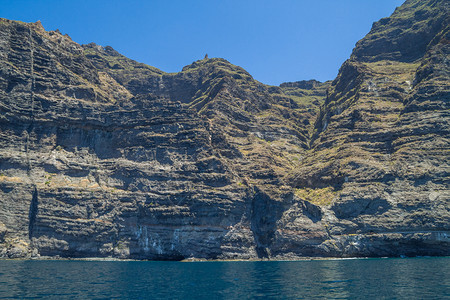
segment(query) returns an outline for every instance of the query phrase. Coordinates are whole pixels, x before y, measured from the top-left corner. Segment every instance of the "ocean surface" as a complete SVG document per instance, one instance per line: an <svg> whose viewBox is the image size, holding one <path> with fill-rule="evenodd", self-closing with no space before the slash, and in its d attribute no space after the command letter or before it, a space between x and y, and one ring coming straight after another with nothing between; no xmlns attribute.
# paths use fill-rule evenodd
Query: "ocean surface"
<svg viewBox="0 0 450 300"><path fill-rule="evenodd" d="M344 299L450 299L450 257L437 258L373 259L327 260L276 262L188 262L88 261L0 261L0 298L13 299L143 299L321 299L325 298Z"/></svg>

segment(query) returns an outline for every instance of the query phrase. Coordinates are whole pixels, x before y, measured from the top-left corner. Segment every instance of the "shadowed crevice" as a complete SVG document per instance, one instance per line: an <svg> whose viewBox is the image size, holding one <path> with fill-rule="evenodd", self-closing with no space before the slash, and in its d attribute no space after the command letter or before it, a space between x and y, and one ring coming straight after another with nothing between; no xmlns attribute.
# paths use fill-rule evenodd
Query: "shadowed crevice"
<svg viewBox="0 0 450 300"><path fill-rule="evenodd" d="M256 251L259 258L267 258L271 256L270 249L271 246L275 237L275 232L277 228L277 224L276 223L284 212L284 208L281 202L275 200L268 196L268 195L257 188L255 188L255 194L252 200L251 207L251 230L252 230L256 245Z"/></svg>
<svg viewBox="0 0 450 300"><path fill-rule="evenodd" d="M31 241L31 239L33 235L36 218L38 211L38 192L36 187L34 187L34 190L32 195L32 199L30 204L29 213L29 238Z"/></svg>

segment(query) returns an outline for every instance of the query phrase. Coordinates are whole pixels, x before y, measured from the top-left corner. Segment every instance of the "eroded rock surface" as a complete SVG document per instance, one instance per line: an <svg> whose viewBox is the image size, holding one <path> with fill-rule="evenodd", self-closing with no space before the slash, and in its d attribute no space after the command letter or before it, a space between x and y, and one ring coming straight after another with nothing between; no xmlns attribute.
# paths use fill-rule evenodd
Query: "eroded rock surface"
<svg viewBox="0 0 450 300"><path fill-rule="evenodd" d="M445 1L424 1L410 0L390 16L375 23L369 35L358 43L350 59L341 68L338 77L332 82L303 81L270 86L257 82L244 70L222 59L203 59L183 68L179 73L168 73L126 58L110 47L102 47L95 44L79 45L57 31L46 32L39 23L23 23L0 18L0 256L12 258L47 256L74 257L105 257L176 260L187 258L223 259L290 258L313 256L349 257L353 256L450 255L449 124L449 4Z"/></svg>

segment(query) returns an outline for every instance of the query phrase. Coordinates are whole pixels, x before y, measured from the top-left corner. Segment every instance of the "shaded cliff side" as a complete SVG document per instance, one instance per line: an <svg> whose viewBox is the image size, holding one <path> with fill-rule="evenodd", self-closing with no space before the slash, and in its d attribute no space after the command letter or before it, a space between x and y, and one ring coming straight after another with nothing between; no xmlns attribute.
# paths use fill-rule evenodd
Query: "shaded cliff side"
<svg viewBox="0 0 450 300"><path fill-rule="evenodd" d="M245 70L219 58L198 60L178 73L168 73L127 58L110 47L102 47L95 44L79 45L57 31L46 32L39 23L24 23L0 18L0 256L10 258L48 256L75 257L105 257L178 260L186 258L229 259L270 258L274 259L319 256L347 257L354 256L450 255L449 177L449 5L444 1L421 1L413 0L396 9L392 16L375 23L369 34L357 44L350 59L344 63L333 82L302 81L270 86L259 83Z"/></svg>

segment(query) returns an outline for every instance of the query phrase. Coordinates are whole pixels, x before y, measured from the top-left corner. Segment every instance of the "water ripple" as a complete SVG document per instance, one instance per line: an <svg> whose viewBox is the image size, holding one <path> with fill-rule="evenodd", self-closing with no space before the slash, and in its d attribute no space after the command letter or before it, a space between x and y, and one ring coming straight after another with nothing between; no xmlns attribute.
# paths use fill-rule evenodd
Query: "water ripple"
<svg viewBox="0 0 450 300"><path fill-rule="evenodd" d="M417 258L413 259L374 259L284 262L198 262L190 263L168 262L116 262L94 261L0 261L0 299L70 299L77 298L100 299L272 299L356 299L379 298L395 299L400 298L426 298L447 299L450 294L450 258Z"/></svg>

